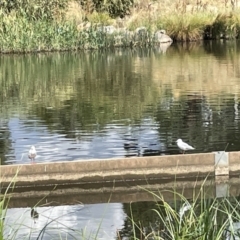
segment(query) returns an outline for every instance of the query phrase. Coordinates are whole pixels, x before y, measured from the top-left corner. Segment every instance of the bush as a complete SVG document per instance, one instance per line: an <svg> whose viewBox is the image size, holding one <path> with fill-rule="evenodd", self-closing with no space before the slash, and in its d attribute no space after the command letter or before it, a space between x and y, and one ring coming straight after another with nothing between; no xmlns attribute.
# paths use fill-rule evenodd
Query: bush
<svg viewBox="0 0 240 240"><path fill-rule="evenodd" d="M30 0L32 1L26 0L1 0L0 3L0 9L5 13L9 14L13 12L15 12L19 17L22 16L27 18L30 20L34 20L45 19L52 20L57 17L58 18L63 16L63 12L66 8L67 6L68 0Z"/></svg>
<svg viewBox="0 0 240 240"><path fill-rule="evenodd" d="M104 0L106 1L100 0L80 0L79 2L83 8L83 9L89 13L92 13L94 10L98 12L106 12L112 17L120 17L122 18L127 15L130 14L130 9L133 5L133 0Z"/></svg>
<svg viewBox="0 0 240 240"><path fill-rule="evenodd" d="M210 36L214 39L217 39L222 37L227 38L231 38L233 39L237 37L239 33L240 27L240 22L239 13L233 12L229 13L231 14L219 14L211 27L212 32L211 30L212 35Z"/></svg>

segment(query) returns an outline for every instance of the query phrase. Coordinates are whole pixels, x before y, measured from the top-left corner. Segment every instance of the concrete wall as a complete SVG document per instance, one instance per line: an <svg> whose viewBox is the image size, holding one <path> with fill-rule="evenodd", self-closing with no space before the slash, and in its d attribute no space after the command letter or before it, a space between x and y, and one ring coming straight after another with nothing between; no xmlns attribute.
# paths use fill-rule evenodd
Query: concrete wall
<svg viewBox="0 0 240 240"><path fill-rule="evenodd" d="M90 183L134 180L147 179L168 179L183 178L202 177L218 175L226 175L240 171L240 152L221 152L216 155L216 153L190 154L165 156L143 157L139 157L116 159L87 160L75 161L58 162L15 165L6 165L0 167L1 181L1 185L4 189L11 181L15 181L15 187L19 186L24 187L38 187L57 184L71 184L76 183L81 184ZM225 157L222 157L221 153L225 154Z"/></svg>
<svg viewBox="0 0 240 240"><path fill-rule="evenodd" d="M199 192L207 198L224 197L235 197L239 196L240 192L239 186L240 182L240 178L238 177L228 179L224 178L219 181L211 177L207 179L200 179L175 181L175 180L162 181L162 179L158 179L153 181L129 181L118 183L105 183L90 185L88 184L79 186L77 185L69 185L66 189L62 185L59 189L54 187L46 189L40 189L23 192L19 191L11 195L11 199L8 204L8 208L19 207L32 207L36 205L41 206L73 205L81 203L86 204L104 203L113 202L120 202L125 203L143 201L159 201L162 197L166 201L171 201L179 197L178 195L174 195L174 191L182 194L186 199L191 199L195 196L199 196Z"/></svg>
<svg viewBox="0 0 240 240"><path fill-rule="evenodd" d="M124 203L144 201L155 201L160 200L162 195L166 202L178 198L178 194L174 196L173 186L177 193L181 193L188 199L190 199L198 194L202 187L203 183L205 188L203 190L206 194L207 197L211 198L215 196L215 183L214 179L203 180L195 181L197 180L189 181L173 181L162 182L161 179L151 181L131 181L123 182L120 184L113 183L105 184L95 184L95 187L87 185L88 189L82 186L71 185L67 188L58 188L53 191L49 188L36 191L33 190L24 192L15 193L11 195L11 199L8 204L8 208L19 207L34 207L38 202L38 206L74 205L79 203L90 204L114 202L120 202Z"/></svg>

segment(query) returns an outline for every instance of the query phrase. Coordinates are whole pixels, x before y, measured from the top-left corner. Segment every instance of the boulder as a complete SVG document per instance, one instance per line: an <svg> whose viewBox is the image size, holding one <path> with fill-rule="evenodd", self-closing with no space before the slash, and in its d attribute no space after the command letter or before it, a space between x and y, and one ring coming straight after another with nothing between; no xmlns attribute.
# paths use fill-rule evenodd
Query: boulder
<svg viewBox="0 0 240 240"><path fill-rule="evenodd" d="M155 41L158 43L170 43L174 41L167 35L165 30L160 30L156 32L154 36L155 37Z"/></svg>

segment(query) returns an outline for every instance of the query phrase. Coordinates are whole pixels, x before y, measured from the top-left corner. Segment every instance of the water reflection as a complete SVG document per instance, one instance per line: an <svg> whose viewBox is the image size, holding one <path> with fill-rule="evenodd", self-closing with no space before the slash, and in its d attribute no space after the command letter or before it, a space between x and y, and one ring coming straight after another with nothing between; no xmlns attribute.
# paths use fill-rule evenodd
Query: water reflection
<svg viewBox="0 0 240 240"><path fill-rule="evenodd" d="M121 203L110 203L108 204L82 205L51 207L38 207L37 209L38 217L32 218L32 210L28 208L26 209L20 208L8 209L4 223L4 239L47 239L45 240L55 239L107 239L111 240L116 239L117 233L123 226L125 217L126 217Z"/></svg>
<svg viewBox="0 0 240 240"><path fill-rule="evenodd" d="M0 63L1 68L0 77L1 120L0 133L0 157L4 164L28 162L27 153L30 145L35 145L38 152L38 157L35 161L52 161L97 158L122 157L126 156L172 154L179 153L175 140L181 138L195 147L197 152L205 152L223 150L231 151L240 150L239 135L239 118L238 113L239 105L240 81L239 42L207 42L201 44L171 45L165 53L155 49L118 50L112 52L62 53L19 56L0 56Z"/></svg>

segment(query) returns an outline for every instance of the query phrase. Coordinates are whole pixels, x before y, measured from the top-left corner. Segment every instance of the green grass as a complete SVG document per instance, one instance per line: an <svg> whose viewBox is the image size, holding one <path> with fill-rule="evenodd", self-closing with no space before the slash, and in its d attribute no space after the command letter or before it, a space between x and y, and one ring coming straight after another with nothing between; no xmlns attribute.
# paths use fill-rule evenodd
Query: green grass
<svg viewBox="0 0 240 240"><path fill-rule="evenodd" d="M131 213L129 217L129 221L132 225L133 233L133 239L136 240L144 239L145 240L149 239L180 240L190 240L194 239L203 240L208 240L212 239L216 240L230 239L235 239L235 237L239 235L234 227L235 223L240 222L240 212L239 214L240 203L237 198L209 198L206 193L207 192L203 184L199 192L195 193L192 199L185 198L184 195L174 191L163 191L174 196L174 200L170 202L165 201L163 194L150 192L149 193L153 195L156 202L156 207L151 209L149 215L154 215L155 223L151 222L151 225L144 224L134 217L132 209L130 209ZM140 233L136 237L136 231Z"/></svg>
<svg viewBox="0 0 240 240"><path fill-rule="evenodd" d="M79 36L80 34L77 30L76 26L71 22L49 22L44 20L40 21L30 21L23 17L18 18L10 16L6 16L2 18L0 33L0 51L5 53L18 52L29 52L50 51L75 49L79 47Z"/></svg>
<svg viewBox="0 0 240 240"><path fill-rule="evenodd" d="M10 194L15 185L16 180L18 172L18 170L11 182L7 187L3 195L0 191L0 240L4 240L4 223L8 206L10 199ZM2 182L1 179L2 176L0 174L0 183ZM0 186L1 188L1 192L2 190L2 186Z"/></svg>
<svg viewBox="0 0 240 240"><path fill-rule="evenodd" d="M4 225L4 221L6 212L4 210L4 205L5 201L3 198L0 202L0 240L3 240L3 235Z"/></svg>
<svg viewBox="0 0 240 240"><path fill-rule="evenodd" d="M167 29L169 34L174 40L179 41L194 41L198 40L203 39L205 27L210 25L211 26L213 24L216 17L215 16L208 13L202 12L198 12L196 13L183 13L185 14L179 13L173 14L167 17L166 16L162 16L157 19L157 24L156 24L158 29Z"/></svg>

